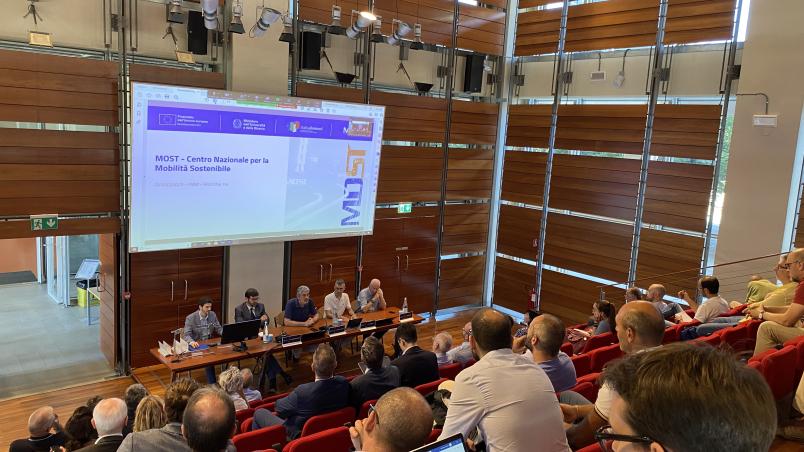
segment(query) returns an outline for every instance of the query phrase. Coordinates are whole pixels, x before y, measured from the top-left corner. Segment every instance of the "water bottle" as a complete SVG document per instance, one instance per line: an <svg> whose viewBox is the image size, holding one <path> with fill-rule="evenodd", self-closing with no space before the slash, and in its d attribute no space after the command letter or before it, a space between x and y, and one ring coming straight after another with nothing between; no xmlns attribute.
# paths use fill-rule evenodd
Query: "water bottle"
<svg viewBox="0 0 804 452"><path fill-rule="evenodd" d="M269 330L268 323L267 319L264 323L263 338L263 342L268 343L266 342L270 342L269 337Z"/></svg>
<svg viewBox="0 0 804 452"><path fill-rule="evenodd" d="M407 298L405 297L403 298L402 311L400 312L407 313L408 311L408 307Z"/></svg>

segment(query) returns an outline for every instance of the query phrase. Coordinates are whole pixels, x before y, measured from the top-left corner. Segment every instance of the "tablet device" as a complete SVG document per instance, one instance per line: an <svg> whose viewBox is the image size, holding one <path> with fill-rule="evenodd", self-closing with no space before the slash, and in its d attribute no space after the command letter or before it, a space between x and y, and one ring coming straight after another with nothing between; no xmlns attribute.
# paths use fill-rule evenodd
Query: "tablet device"
<svg viewBox="0 0 804 452"><path fill-rule="evenodd" d="M434 442L421 447L410 452L469 452L469 449L465 445L462 434L459 433L439 441Z"/></svg>

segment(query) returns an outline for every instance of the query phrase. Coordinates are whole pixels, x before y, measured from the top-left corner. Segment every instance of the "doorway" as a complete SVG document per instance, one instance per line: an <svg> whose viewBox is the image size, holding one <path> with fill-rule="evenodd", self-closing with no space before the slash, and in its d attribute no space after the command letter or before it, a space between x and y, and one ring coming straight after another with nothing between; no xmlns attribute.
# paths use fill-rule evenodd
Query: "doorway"
<svg viewBox="0 0 804 452"><path fill-rule="evenodd" d="M99 304L91 281L89 292L77 287L76 273L85 259L98 259L98 235L82 235L0 240L0 339L0 400L99 380L116 374L100 349Z"/></svg>

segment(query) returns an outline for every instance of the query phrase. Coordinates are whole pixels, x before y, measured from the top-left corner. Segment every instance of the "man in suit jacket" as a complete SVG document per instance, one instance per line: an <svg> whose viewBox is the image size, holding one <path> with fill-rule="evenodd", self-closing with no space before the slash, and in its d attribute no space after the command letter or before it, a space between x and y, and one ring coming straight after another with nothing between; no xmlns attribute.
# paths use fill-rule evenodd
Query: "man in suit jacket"
<svg viewBox="0 0 804 452"><path fill-rule="evenodd" d="M98 439L93 444L78 450L82 452L116 452L123 440L123 430L127 423L128 412L126 403L122 399L116 398L108 398L100 401L93 410L93 416L91 423L98 433Z"/></svg>
<svg viewBox="0 0 804 452"><path fill-rule="evenodd" d="M269 320L263 303L259 303L259 294L257 290L253 288L250 288L245 291L245 301L235 308L235 322L249 321L259 319L264 322Z"/></svg>
<svg viewBox="0 0 804 452"><path fill-rule="evenodd" d="M320 344L313 355L312 369L315 374L315 382L299 385L290 395L277 401L275 409L279 417L264 409L258 409L254 414L252 430L274 425L284 424L289 440L299 436L305 422L312 416L338 410L347 406L349 401L349 382L341 376L334 376L334 372L337 365L336 354L329 344Z"/></svg>
<svg viewBox="0 0 804 452"><path fill-rule="evenodd" d="M199 341L210 339L213 333L221 335L223 331L222 327L212 309L212 299L209 297L201 297L198 302L198 310L188 315L185 320L184 333L184 339L194 348L199 346ZM215 371L213 365L205 368L207 380L209 384L216 384L216 379Z"/></svg>
<svg viewBox="0 0 804 452"><path fill-rule="evenodd" d="M417 332L414 324L408 323L403 323L396 329L395 339L400 351L400 356L390 363L400 369L401 386L412 387L431 382L439 379L438 365L436 355L432 352L423 350L417 346Z"/></svg>
<svg viewBox="0 0 804 452"><path fill-rule="evenodd" d="M351 381L350 404L359 411L364 402L378 399L387 392L398 387L400 383L399 369L391 365L383 368L384 348L376 337L370 336L365 339L361 348L361 357L367 368L364 375L359 376Z"/></svg>

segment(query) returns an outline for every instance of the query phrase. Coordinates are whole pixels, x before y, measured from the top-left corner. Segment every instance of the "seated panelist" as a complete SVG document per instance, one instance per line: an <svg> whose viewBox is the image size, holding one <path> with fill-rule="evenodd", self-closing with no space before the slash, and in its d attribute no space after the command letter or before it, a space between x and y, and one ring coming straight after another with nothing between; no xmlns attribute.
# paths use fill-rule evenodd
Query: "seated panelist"
<svg viewBox="0 0 804 452"><path fill-rule="evenodd" d="M344 279L336 279L334 286L334 291L326 296L324 302L324 308L326 316L334 319L343 317L345 315L352 316L356 315L352 309L349 296L345 291L346 285Z"/></svg>
<svg viewBox="0 0 804 452"><path fill-rule="evenodd" d="M213 332L218 335L222 335L223 329L215 314L212 310L212 306L213 300L209 297L201 297L198 302L198 310L188 315L185 320L184 331L184 339L194 348L199 347L199 341L211 339ZM205 368L206 376L209 384L213 384L217 381L213 365Z"/></svg>
<svg viewBox="0 0 804 452"><path fill-rule="evenodd" d="M253 288L248 288L245 293L245 301L235 308L235 322L251 321L258 319L264 322L269 319L263 303L259 303L259 292Z"/></svg>
<svg viewBox="0 0 804 452"><path fill-rule="evenodd" d="M381 284L380 280L375 278L371 280L370 285L360 291L357 296L357 312L371 312L386 309L386 302L383 295L382 289L380 288Z"/></svg>
<svg viewBox="0 0 804 452"><path fill-rule="evenodd" d="M310 298L310 288L304 285L300 285L297 290L297 294L296 298L290 299L287 303L285 309L285 315L284 322L285 326L296 326L309 327L316 323L320 318L313 302Z"/></svg>

